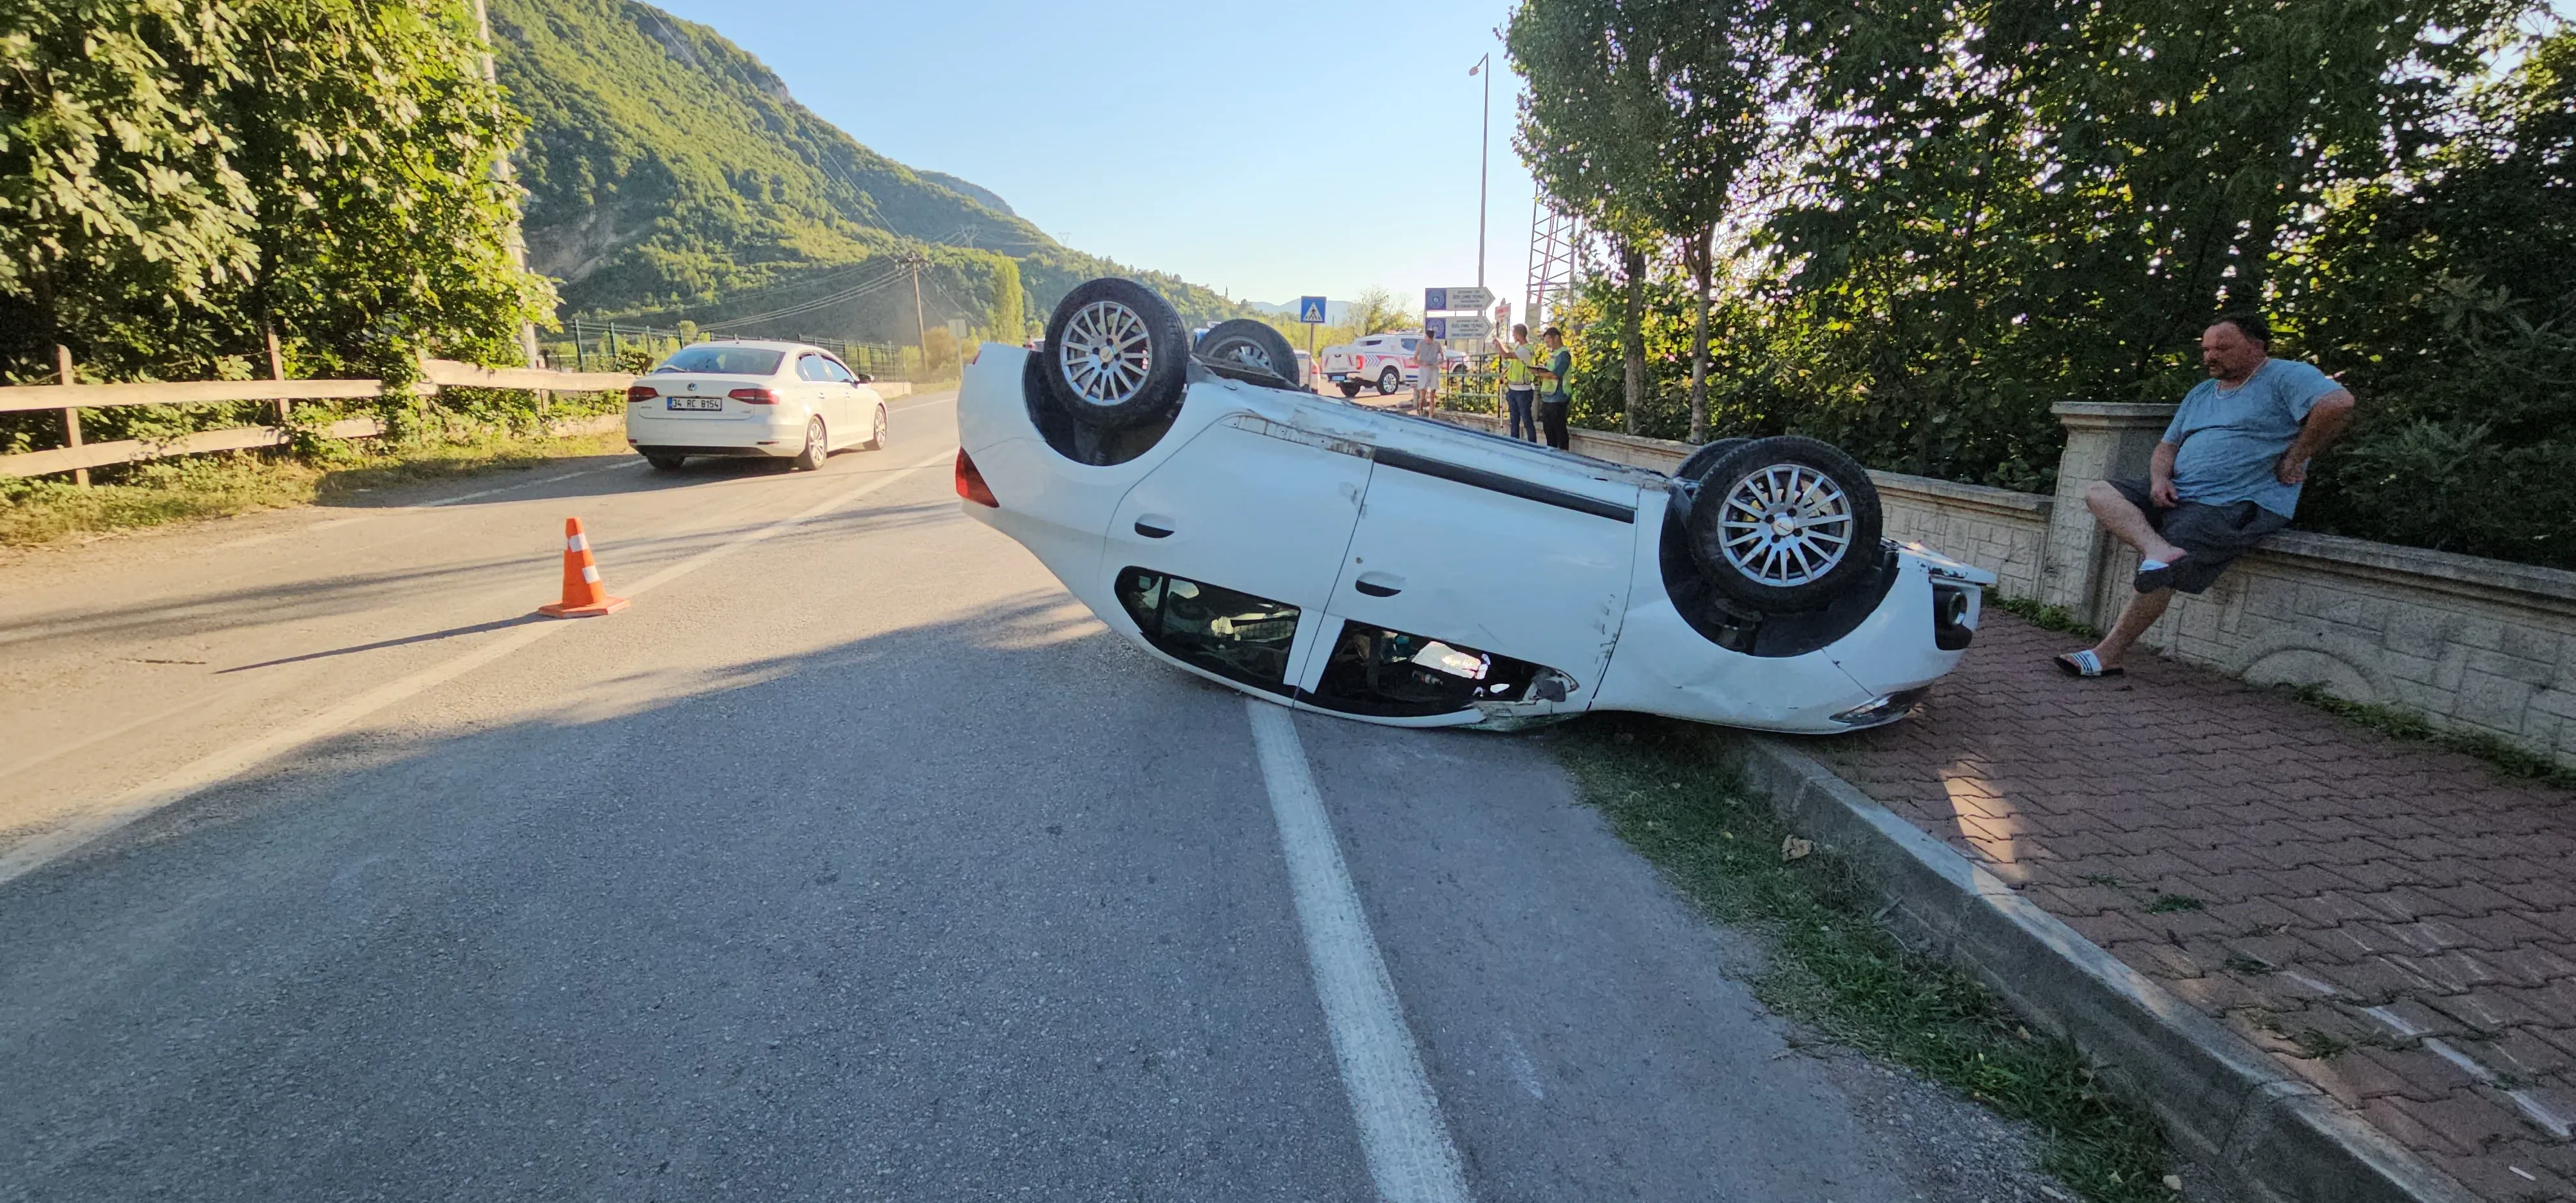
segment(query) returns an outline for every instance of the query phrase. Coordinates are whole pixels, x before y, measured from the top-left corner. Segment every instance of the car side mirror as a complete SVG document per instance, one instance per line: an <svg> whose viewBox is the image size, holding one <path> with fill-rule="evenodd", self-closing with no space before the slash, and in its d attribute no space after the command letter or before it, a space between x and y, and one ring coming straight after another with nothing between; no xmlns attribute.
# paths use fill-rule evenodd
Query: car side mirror
<svg viewBox="0 0 2576 1203"><path fill-rule="evenodd" d="M871 384L875 381L871 375L864 373L858 373L854 375L855 383L863 385Z"/></svg>

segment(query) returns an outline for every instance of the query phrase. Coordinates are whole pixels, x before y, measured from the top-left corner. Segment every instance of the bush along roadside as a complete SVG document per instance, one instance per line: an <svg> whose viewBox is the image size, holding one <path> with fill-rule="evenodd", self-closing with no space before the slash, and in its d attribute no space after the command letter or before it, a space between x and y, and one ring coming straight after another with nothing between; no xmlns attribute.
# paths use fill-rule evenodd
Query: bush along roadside
<svg viewBox="0 0 2576 1203"><path fill-rule="evenodd" d="M2177 1196L2161 1129L2144 1109L2117 1096L2068 1042L2034 1035L1994 994L1962 972L1907 949L1878 919L1880 903L1851 867L1797 839L1764 803L1746 798L1722 754L1722 732L1670 720L1602 714L1560 730L1560 752L1587 800L1603 812L1613 828L1713 920L1757 934L1773 954L1753 988L1766 1004L1837 1043L1908 1068L2035 1127L2046 1137L2041 1167L2097 1203L2168 1203Z"/></svg>

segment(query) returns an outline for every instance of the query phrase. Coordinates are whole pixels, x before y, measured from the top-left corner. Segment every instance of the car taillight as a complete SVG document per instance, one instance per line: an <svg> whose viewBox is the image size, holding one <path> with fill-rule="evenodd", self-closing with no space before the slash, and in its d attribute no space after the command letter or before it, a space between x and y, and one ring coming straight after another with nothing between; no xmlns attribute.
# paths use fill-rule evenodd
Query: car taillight
<svg viewBox="0 0 2576 1203"><path fill-rule="evenodd" d="M775 405L781 402L781 396L772 389L755 387L733 389L728 395L731 399L754 405Z"/></svg>
<svg viewBox="0 0 2576 1203"><path fill-rule="evenodd" d="M626 394L627 403L638 403L652 400L657 396L657 392L652 386L638 383L630 386Z"/></svg>
<svg viewBox="0 0 2576 1203"><path fill-rule="evenodd" d="M958 453L955 465L955 488L960 497L989 507L998 508L998 503L976 466L962 447Z"/></svg>

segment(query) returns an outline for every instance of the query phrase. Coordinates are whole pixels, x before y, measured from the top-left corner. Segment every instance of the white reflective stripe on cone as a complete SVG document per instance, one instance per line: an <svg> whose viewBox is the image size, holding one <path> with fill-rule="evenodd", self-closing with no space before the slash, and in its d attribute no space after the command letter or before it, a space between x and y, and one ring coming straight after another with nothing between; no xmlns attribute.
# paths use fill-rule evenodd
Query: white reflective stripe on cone
<svg viewBox="0 0 2576 1203"><path fill-rule="evenodd" d="M582 578L585 583L598 583L601 579L601 574L595 566L585 565L582 570Z"/></svg>
<svg viewBox="0 0 2576 1203"><path fill-rule="evenodd" d="M567 551L584 551L588 549L585 534L577 534L567 537Z"/></svg>

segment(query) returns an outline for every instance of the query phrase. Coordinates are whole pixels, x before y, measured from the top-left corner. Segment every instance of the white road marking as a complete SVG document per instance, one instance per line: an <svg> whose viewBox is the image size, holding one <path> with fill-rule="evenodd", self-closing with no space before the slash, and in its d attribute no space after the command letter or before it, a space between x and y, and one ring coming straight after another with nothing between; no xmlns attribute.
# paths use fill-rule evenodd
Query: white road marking
<svg viewBox="0 0 2576 1203"><path fill-rule="evenodd" d="M1450 1138L1391 981L1344 862L1288 709L1256 698L1246 698L1255 747L1271 802L1313 977L1371 1175L1385 1203L1470 1203L1461 1161Z"/></svg>
<svg viewBox="0 0 2576 1203"><path fill-rule="evenodd" d="M141 818L295 748L331 734L375 712L412 697L587 620L569 620L523 625L483 646L368 691L263 736L210 753L0 854L0 883L8 882ZM792 516L738 536L644 578L626 590L631 599L926 469L954 462L953 450L935 456L874 477Z"/></svg>

